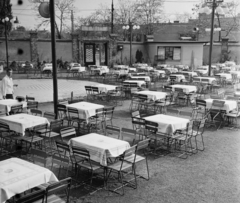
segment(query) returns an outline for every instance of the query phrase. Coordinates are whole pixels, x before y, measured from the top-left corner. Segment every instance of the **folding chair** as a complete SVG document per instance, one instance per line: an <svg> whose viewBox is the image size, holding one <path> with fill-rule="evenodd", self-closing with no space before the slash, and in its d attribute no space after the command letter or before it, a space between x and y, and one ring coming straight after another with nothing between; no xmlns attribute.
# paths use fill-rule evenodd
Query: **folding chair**
<svg viewBox="0 0 240 203"><path fill-rule="evenodd" d="M69 125L69 120L67 114L67 109L66 105L62 104L57 104L58 118L64 120L62 121L67 121Z"/></svg>
<svg viewBox="0 0 240 203"><path fill-rule="evenodd" d="M21 105L17 105L11 106L10 114L17 114L22 113L23 109L23 104L19 104Z"/></svg>
<svg viewBox="0 0 240 203"><path fill-rule="evenodd" d="M90 155L88 150L78 147L76 147L72 146L72 149L73 157L75 160L76 166L80 168L79 169L83 168L89 171L90 171L91 175L90 180L90 187L92 187L93 173L94 172L97 170L99 170L101 168L100 164L95 162L90 159Z"/></svg>
<svg viewBox="0 0 240 203"><path fill-rule="evenodd" d="M67 142L68 142L70 138L66 139L66 137L71 137L69 136L74 137L76 137L76 131L74 127L64 127L66 128L62 128L60 131L61 140Z"/></svg>
<svg viewBox="0 0 240 203"><path fill-rule="evenodd" d="M29 97L31 96L26 95L26 102L30 102L28 101L32 102L36 100L35 99L34 97Z"/></svg>
<svg viewBox="0 0 240 203"><path fill-rule="evenodd" d="M194 121L193 126L194 127L196 127L196 129L194 128L193 127L192 136L195 140L195 149L198 151L196 152L200 151L204 151L205 148L204 143L203 134L205 130L205 127L206 119L202 119L201 121ZM198 143L199 141L197 139L200 135L201 139L200 141L202 144L202 148L199 148Z"/></svg>
<svg viewBox="0 0 240 203"><path fill-rule="evenodd" d="M107 125L105 129L105 135L107 136L116 137L117 135L117 139L122 139L121 133L121 129L119 127L115 126L113 126Z"/></svg>
<svg viewBox="0 0 240 203"><path fill-rule="evenodd" d="M91 100L92 98L92 87L90 86L85 86L85 88L87 96L87 100Z"/></svg>
<svg viewBox="0 0 240 203"><path fill-rule="evenodd" d="M64 100L62 101L58 101L58 104L62 105L66 105L70 103L69 102L68 100Z"/></svg>
<svg viewBox="0 0 240 203"><path fill-rule="evenodd" d="M174 116L178 116L179 114L179 110L177 109L171 108L167 108L166 110L166 114L174 114Z"/></svg>
<svg viewBox="0 0 240 203"><path fill-rule="evenodd" d="M11 144L13 140L11 134L13 133L10 129L8 124L1 121L0 122L0 147L1 155L6 154L8 154L10 152L11 148ZM4 147L5 144L5 149ZM7 142L8 140L8 144Z"/></svg>
<svg viewBox="0 0 240 203"><path fill-rule="evenodd" d="M132 95L131 93L131 100L129 108L130 111L138 109L139 101L140 103L139 94L137 94L133 93Z"/></svg>
<svg viewBox="0 0 240 203"><path fill-rule="evenodd" d="M139 174L136 174L136 176L142 178L146 180L149 180L149 174L148 157L150 143L150 139L145 139L147 140L143 140L139 142L138 142L135 153L127 157L126 158L125 160L133 164L135 160L135 170L136 172L136 167L137 163L141 162L145 160L146 164L147 173L147 177L145 177Z"/></svg>
<svg viewBox="0 0 240 203"><path fill-rule="evenodd" d="M49 185L46 189L46 203L62 202L69 203L70 203L69 197L70 195L71 182L72 180L70 177L62 180L59 180L61 181ZM60 195L61 193L62 195L64 190L65 193L66 198L63 199L62 196L60 198L59 193L61 191Z"/></svg>
<svg viewBox="0 0 240 203"><path fill-rule="evenodd" d="M26 135L23 137L21 137L21 142L26 144L26 153L29 153L29 151L32 147L34 144L36 148L37 144L41 150L42 148L42 144L43 138L39 136L38 135L37 131L40 129L45 129L47 128L47 124L41 124L43 125L38 125L33 128L33 130L31 130L27 131L28 135ZM29 148L28 146L29 144ZM23 147L23 144L22 145Z"/></svg>
<svg viewBox="0 0 240 203"><path fill-rule="evenodd" d="M118 175L118 180L119 180L121 185L118 187L112 190L108 190L110 191L121 195L124 195L125 191L124 188L125 186L129 186L135 189L137 188L137 182L135 170L135 166L136 154L135 155L136 149L136 145L135 145L130 148L126 150L125 151L119 158L120 159L112 164L110 164L106 167L109 172L107 175L106 181L107 187L108 189L108 184L110 183L109 178L112 172L116 172ZM130 171L133 175L133 179L126 181L123 180L123 175L126 174L127 171ZM134 161L132 163L127 161L127 158L132 155L134 156L132 160ZM120 193L116 191L120 189L122 189L122 192ZM134 183L131 182L134 181ZM129 172L128 175L130 174Z"/></svg>
<svg viewBox="0 0 240 203"><path fill-rule="evenodd" d="M158 123L146 120L145 123L145 130L146 134L145 134L147 138L154 142L153 147L153 151L150 153L153 153L155 157L156 156L160 154L157 154L157 150L160 149L164 149L160 146L164 146L166 139L167 141L167 148L169 143L169 139L168 135L163 134L159 133L158 132ZM160 143L159 147L158 148L158 143Z"/></svg>
<svg viewBox="0 0 240 203"><path fill-rule="evenodd" d="M209 115L210 119L207 123L211 125L215 125L213 126L217 127L217 130L221 127L224 122L224 117L226 113L225 109L224 111L223 109L225 102L226 101L218 100L213 100L212 105L212 106L209 110ZM218 126L215 124L219 123L219 125Z"/></svg>
<svg viewBox="0 0 240 203"><path fill-rule="evenodd" d="M95 130L97 132L103 130L104 130L104 125L103 127L104 119L104 108L99 108L101 109L96 109L96 111L94 112L96 112L94 116L90 117L89 122L89 123L91 126L91 130Z"/></svg>
<svg viewBox="0 0 240 203"><path fill-rule="evenodd" d="M30 151L29 156L30 154L30 160L34 163L36 164L39 163L43 164L44 167L48 166L47 165L47 159L49 156L46 152L38 149L31 148Z"/></svg>
<svg viewBox="0 0 240 203"><path fill-rule="evenodd" d="M186 119L193 120L194 118L194 116L193 111L180 110L179 112L179 116L183 118L188 118Z"/></svg>
<svg viewBox="0 0 240 203"><path fill-rule="evenodd" d="M42 117L43 116L43 112L41 110L37 109L30 109L30 113L35 116L39 116Z"/></svg>
<svg viewBox="0 0 240 203"><path fill-rule="evenodd" d="M206 117L207 115L206 102L205 100L197 99L196 100L196 105L193 109L194 112L195 110L195 119L200 119L198 118L202 119ZM200 114L200 118L199 116Z"/></svg>
<svg viewBox="0 0 240 203"><path fill-rule="evenodd" d="M113 117L113 115L115 107L104 107L103 112L104 110L104 126L106 127L107 122L108 122L112 123L110 124L113 125L112 121Z"/></svg>
<svg viewBox="0 0 240 203"><path fill-rule="evenodd" d="M14 202L18 203L34 203L32 202L44 203L45 201L44 202L45 196L45 190L39 190L32 192L29 194L25 195L21 197Z"/></svg>
<svg viewBox="0 0 240 203"><path fill-rule="evenodd" d="M78 109L74 108L67 107L69 108L67 108L68 116L69 125L72 125L73 127L74 123L77 123L78 128L78 132L80 129L80 125L83 121L84 123L85 121L86 120L79 117L79 113Z"/></svg>
<svg viewBox="0 0 240 203"><path fill-rule="evenodd" d="M46 111L43 113L43 117L44 117L51 121L56 119L56 114L54 112L50 112Z"/></svg>
<svg viewBox="0 0 240 203"><path fill-rule="evenodd" d="M132 117L132 126L135 131L136 129L137 134L141 137L144 137L145 135L145 119L138 117Z"/></svg>
<svg viewBox="0 0 240 203"><path fill-rule="evenodd" d="M29 111L31 109L38 109L38 102L36 101L30 101L32 102L28 101L27 104L27 111Z"/></svg>
<svg viewBox="0 0 240 203"><path fill-rule="evenodd" d="M174 85L176 81L177 77L175 76L170 75L169 80L170 78L170 85Z"/></svg>
<svg viewBox="0 0 240 203"><path fill-rule="evenodd" d="M131 144L132 147L135 143L137 138L137 131L133 129L125 128L121 128L121 138L126 141L129 141ZM141 138L140 140L140 135L138 135L139 139L138 139L139 141L143 139ZM129 139L130 137L130 141Z"/></svg>
<svg viewBox="0 0 240 203"><path fill-rule="evenodd" d="M168 107L172 105L173 105L173 95L166 95L165 99L163 100L165 101L155 101L155 111L161 113L166 113Z"/></svg>

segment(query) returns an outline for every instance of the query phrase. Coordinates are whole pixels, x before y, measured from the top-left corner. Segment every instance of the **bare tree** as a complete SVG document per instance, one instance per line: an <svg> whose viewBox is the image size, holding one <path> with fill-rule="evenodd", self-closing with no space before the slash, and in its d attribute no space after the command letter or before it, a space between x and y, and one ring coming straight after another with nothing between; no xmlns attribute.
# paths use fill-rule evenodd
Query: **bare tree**
<svg viewBox="0 0 240 203"><path fill-rule="evenodd" d="M60 39L62 38L62 33L64 29L69 27L70 22L71 18L71 10L73 9L73 5L75 1L76 0L59 0L55 2L55 14L56 18L55 25L57 33L57 37ZM36 17L40 18L43 20L38 24L38 28L43 27L49 26L50 22L50 19L43 19L42 18L38 13ZM34 7L36 9L38 9L39 4L36 3Z"/></svg>
<svg viewBox="0 0 240 203"><path fill-rule="evenodd" d="M231 1L220 5L223 9L224 10L224 14L218 13L216 10L215 14L216 20L214 26L222 28L222 31L219 32L219 41L221 40L222 36L223 33L223 37L227 37L234 31L238 31L240 26L240 17L238 12L239 2L235 1ZM198 19L198 27L199 25L201 31L199 32L204 32L203 29L208 28L210 27L211 23L211 15L201 14ZM201 4L196 4L193 9L192 8L194 14L198 13L200 8L208 5L205 3L199 3Z"/></svg>

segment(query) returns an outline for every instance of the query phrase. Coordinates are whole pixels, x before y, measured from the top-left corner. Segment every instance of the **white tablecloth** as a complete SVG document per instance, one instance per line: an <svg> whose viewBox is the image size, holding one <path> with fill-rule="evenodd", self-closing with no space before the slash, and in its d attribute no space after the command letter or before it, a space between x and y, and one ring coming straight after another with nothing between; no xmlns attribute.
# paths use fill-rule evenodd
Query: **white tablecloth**
<svg viewBox="0 0 240 203"><path fill-rule="evenodd" d="M140 78L137 76L148 76L146 74L148 73L142 72L139 72L131 74L131 77L135 77Z"/></svg>
<svg viewBox="0 0 240 203"><path fill-rule="evenodd" d="M223 106L222 110L226 110L226 113L230 113L228 112L231 111L237 108L237 101L229 100L222 100L220 101L225 101L224 108ZM209 109L214 107L212 107L212 103L214 99L208 99L204 100L206 101L206 108ZM213 108L215 109L216 109L218 108ZM219 98L218 100L220 100Z"/></svg>
<svg viewBox="0 0 240 203"><path fill-rule="evenodd" d="M196 72L185 71L181 71L178 73L181 73L185 75L189 75L193 77L198 75L197 74Z"/></svg>
<svg viewBox="0 0 240 203"><path fill-rule="evenodd" d="M17 194L18 194L35 187L41 184L46 183L50 181L58 181L58 180L54 174L49 170L45 168L18 158L12 158L0 162L0 201L1 203L12 197Z"/></svg>
<svg viewBox="0 0 240 203"><path fill-rule="evenodd" d="M137 84L140 88L141 86L146 84L146 82L145 81L137 80L125 80L124 83L137 83Z"/></svg>
<svg viewBox="0 0 240 203"><path fill-rule="evenodd" d="M231 74L237 74L237 77L240 78L240 71L230 71Z"/></svg>
<svg viewBox="0 0 240 203"><path fill-rule="evenodd" d="M156 70L155 68L154 72L158 73L158 75L162 74L165 75L167 73L163 70Z"/></svg>
<svg viewBox="0 0 240 203"><path fill-rule="evenodd" d="M178 71L178 69L177 68L173 68L167 67L169 68L165 68L162 70L167 70L172 73L177 73Z"/></svg>
<svg viewBox="0 0 240 203"><path fill-rule="evenodd" d="M201 83L211 84L216 81L216 78L212 77L195 77L193 80L193 82L195 78L197 79L201 79L200 80Z"/></svg>
<svg viewBox="0 0 240 203"><path fill-rule="evenodd" d="M99 91L99 92L103 92L107 93L108 91L115 90L117 86L112 85L98 84L99 85L95 85L95 87L98 87Z"/></svg>
<svg viewBox="0 0 240 203"><path fill-rule="evenodd" d="M79 103L75 103L66 105L68 107L74 108L78 109L79 113L79 118L84 119L86 119L87 122L89 118L95 115L96 115L96 109L100 109L105 107L102 105L86 102L77 102Z"/></svg>
<svg viewBox="0 0 240 203"><path fill-rule="evenodd" d="M240 91L237 91L233 94L236 96L240 97Z"/></svg>
<svg viewBox="0 0 240 203"><path fill-rule="evenodd" d="M217 73L219 74L215 74L221 77L225 77L227 80L231 80L232 79L232 75L227 73Z"/></svg>
<svg viewBox="0 0 240 203"><path fill-rule="evenodd" d="M38 125L45 124L49 124L49 123L48 119L43 117L31 115L30 114L26 114L22 113L23 114L18 114L2 117L0 117L0 121L2 121L8 124L10 129L11 130L12 130L23 135L24 137L25 133L25 130L29 128L31 128Z"/></svg>
<svg viewBox="0 0 240 203"><path fill-rule="evenodd" d="M172 91L175 91L175 88L179 88L183 89L183 92L188 94L188 93L192 92L196 92L197 91L197 87L196 86L182 85L171 85L172 89Z"/></svg>
<svg viewBox="0 0 240 203"><path fill-rule="evenodd" d="M158 100L165 99L165 98L167 94L168 93L163 92L149 91L139 91L141 92L136 92L136 94L146 95L149 97L147 98L154 101Z"/></svg>
<svg viewBox="0 0 240 203"><path fill-rule="evenodd" d="M27 107L27 103L26 101L18 102L18 100L12 99L7 99L3 100L0 100L0 110L2 111L6 111L4 112L9 113L9 110L10 112L12 106L23 104L23 108Z"/></svg>
<svg viewBox="0 0 240 203"><path fill-rule="evenodd" d="M126 149L130 148L130 146L128 142L121 140L113 138L98 134L94 133L91 133L86 135L74 138L73 138L69 141L69 145L71 146L75 146L83 148L89 151L91 159L95 161L100 163L101 165L106 166L107 164L107 158L110 157L116 157L122 154Z"/></svg>
<svg viewBox="0 0 240 203"><path fill-rule="evenodd" d="M140 76L131 76L132 79L144 78L146 80L144 81L150 82L151 80L149 76L142 76L138 75Z"/></svg>
<svg viewBox="0 0 240 203"><path fill-rule="evenodd" d="M184 75L174 74L169 75L172 76L176 76L176 82L182 82L180 81L185 80L185 76ZM170 76L168 80L170 81Z"/></svg>
<svg viewBox="0 0 240 203"><path fill-rule="evenodd" d="M71 70L72 71L84 72L86 70L85 67L72 67Z"/></svg>
<svg viewBox="0 0 240 203"><path fill-rule="evenodd" d="M167 115L161 114L156 114L158 115L149 116L144 118L145 120L154 122L158 123L158 131L162 133L165 133L171 135L177 130L180 129L185 129L187 125L188 122L189 124L189 119L181 118Z"/></svg>

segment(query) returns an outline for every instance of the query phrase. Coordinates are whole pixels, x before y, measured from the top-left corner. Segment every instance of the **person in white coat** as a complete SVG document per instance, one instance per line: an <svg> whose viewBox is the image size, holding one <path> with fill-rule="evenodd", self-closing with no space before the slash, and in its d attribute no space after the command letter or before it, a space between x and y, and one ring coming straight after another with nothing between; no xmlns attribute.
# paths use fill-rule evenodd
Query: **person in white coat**
<svg viewBox="0 0 240 203"><path fill-rule="evenodd" d="M6 71L6 75L2 80L2 89L1 87L3 99L13 99L13 95L14 91L13 87L18 85L14 85L13 83L12 74L13 72L11 68L8 68Z"/></svg>

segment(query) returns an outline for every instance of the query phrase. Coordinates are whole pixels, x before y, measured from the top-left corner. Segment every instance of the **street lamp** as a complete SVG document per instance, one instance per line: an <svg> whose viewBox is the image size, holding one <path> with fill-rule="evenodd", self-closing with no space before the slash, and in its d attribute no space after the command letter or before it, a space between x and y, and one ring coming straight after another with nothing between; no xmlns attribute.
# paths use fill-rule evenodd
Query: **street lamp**
<svg viewBox="0 0 240 203"><path fill-rule="evenodd" d="M8 46L8 31L9 21L12 25L12 23L19 23L17 16L15 20L14 19L14 18L10 20L9 17L4 17L6 18L1 19L2 23L4 23L4 27L5 31L4 34L5 32L5 37L6 51L6 55L7 69L9 66L9 61Z"/></svg>
<svg viewBox="0 0 240 203"><path fill-rule="evenodd" d="M122 29L127 30L129 30L130 34L130 62L129 66L132 66L132 31L136 29L140 29L140 26L138 25L132 25L134 24L130 21L129 20L129 24L122 27Z"/></svg>
<svg viewBox="0 0 240 203"><path fill-rule="evenodd" d="M210 32L211 30L210 37L210 42L209 59L209 71L208 75L211 76L211 72L212 54L213 38L214 27L214 23L215 9L218 14L222 14L224 13L222 8L221 7L217 7L224 1L222 0L206 0L207 5L208 3L209 3L212 8L212 11L210 9L208 6L206 7L204 7L199 10L199 13L205 13L209 15L212 12L211 19L211 27ZM218 27L218 30L215 29L215 31L221 31Z"/></svg>

